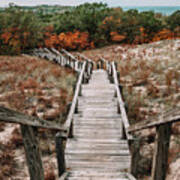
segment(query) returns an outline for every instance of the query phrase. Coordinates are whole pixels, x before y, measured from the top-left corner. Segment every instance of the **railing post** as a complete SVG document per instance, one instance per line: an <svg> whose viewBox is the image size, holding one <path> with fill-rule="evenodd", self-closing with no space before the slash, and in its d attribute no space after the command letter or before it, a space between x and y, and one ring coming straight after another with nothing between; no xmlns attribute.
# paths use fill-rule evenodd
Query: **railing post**
<svg viewBox="0 0 180 180"><path fill-rule="evenodd" d="M120 82L120 73L121 72L117 71L117 77L119 84Z"/></svg>
<svg viewBox="0 0 180 180"><path fill-rule="evenodd" d="M29 171L30 177L31 180L44 180L44 172L42 163L40 150L39 148L39 144L37 138L36 139L37 128L25 125L21 125L21 131L23 139L24 146L26 157L28 167Z"/></svg>
<svg viewBox="0 0 180 180"><path fill-rule="evenodd" d="M55 138L56 150L57 161L58 167L58 173L59 177L65 172L66 168L65 164L64 149L63 143L64 139L60 134L61 133L57 133Z"/></svg>
<svg viewBox="0 0 180 180"><path fill-rule="evenodd" d="M117 71L117 62L114 62L115 68Z"/></svg>
<svg viewBox="0 0 180 180"><path fill-rule="evenodd" d="M73 138L73 120L70 126L68 137L69 138Z"/></svg>
<svg viewBox="0 0 180 180"><path fill-rule="evenodd" d="M77 101L75 109L75 112L73 113L77 114L78 112L78 99Z"/></svg>
<svg viewBox="0 0 180 180"><path fill-rule="evenodd" d="M80 85L79 96L82 96L82 84Z"/></svg>
<svg viewBox="0 0 180 180"><path fill-rule="evenodd" d="M153 161L152 174L152 180L165 180L166 176L167 169L168 153L170 140L171 132L171 123L167 124L165 124L157 126L156 129L156 137L154 153Z"/></svg>
<svg viewBox="0 0 180 180"><path fill-rule="evenodd" d="M99 60L97 62L97 69L100 69Z"/></svg>
<svg viewBox="0 0 180 180"><path fill-rule="evenodd" d="M103 60L100 60L100 65L101 69L104 69L104 64Z"/></svg>
<svg viewBox="0 0 180 180"><path fill-rule="evenodd" d="M94 66L92 61L91 63L91 75L93 71Z"/></svg>
<svg viewBox="0 0 180 180"><path fill-rule="evenodd" d="M131 174L137 178L138 172L138 165L140 158L140 139L133 139L129 140L128 144L129 142L129 144L131 155Z"/></svg>

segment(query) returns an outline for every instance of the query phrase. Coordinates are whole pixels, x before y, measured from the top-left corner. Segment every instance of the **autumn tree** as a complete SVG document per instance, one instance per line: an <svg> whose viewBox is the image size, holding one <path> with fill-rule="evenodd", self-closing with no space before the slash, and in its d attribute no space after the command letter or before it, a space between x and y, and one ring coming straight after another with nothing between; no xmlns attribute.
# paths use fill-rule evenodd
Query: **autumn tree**
<svg viewBox="0 0 180 180"><path fill-rule="evenodd" d="M19 7L15 6L10 6L10 7L6 9L3 13L1 17L2 27L1 25L2 31L1 29L2 32L0 37L2 41L3 45L3 53L20 54L18 53L24 52L37 46L39 41L40 41L42 36L41 34L43 27L38 18L33 12L29 11L26 12Z"/></svg>

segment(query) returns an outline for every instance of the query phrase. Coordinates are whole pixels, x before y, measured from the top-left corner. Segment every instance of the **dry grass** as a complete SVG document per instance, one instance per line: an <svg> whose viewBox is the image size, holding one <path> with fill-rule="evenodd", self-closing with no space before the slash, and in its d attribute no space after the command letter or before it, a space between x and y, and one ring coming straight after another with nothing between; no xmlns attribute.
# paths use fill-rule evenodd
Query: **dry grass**
<svg viewBox="0 0 180 180"><path fill-rule="evenodd" d="M0 105L19 111L26 114L39 117L50 121L54 121L60 124L64 121L67 113L66 105L72 100L73 90L73 85L75 81L75 72L69 69L62 68L55 64L42 59L39 59L26 56L8 57L10 56L0 56ZM0 179L6 179L14 177L16 179L27 179L27 170L24 153L23 143L20 129L15 126L9 138L3 146L3 151L0 143ZM38 137L40 140L40 146L42 153L43 162L47 165L51 163L54 164L55 154L54 138L56 132L42 129L39 129ZM46 179L53 180L58 172L50 171L50 168L46 174ZM9 132L7 124L0 123L0 132L5 133ZM13 164L16 158L16 166ZM55 164L53 168L55 170ZM4 150L6 153L3 154Z"/></svg>
<svg viewBox="0 0 180 180"><path fill-rule="evenodd" d="M13 150L13 146L12 146L8 144L7 145L0 143L0 179L7 179L11 177L12 177L12 175L16 173L15 168L16 163L15 158L14 152Z"/></svg>
<svg viewBox="0 0 180 180"><path fill-rule="evenodd" d="M74 76L74 72L70 70L66 70L52 63L43 60L32 58L25 57L21 56L15 57L1 56L0 59L0 105L2 105L31 115L38 116L45 119L49 120L60 119L60 114L66 113L66 106L72 98L72 86L75 80Z"/></svg>
<svg viewBox="0 0 180 180"><path fill-rule="evenodd" d="M3 131L4 131L5 125L5 123L1 122L0 123L0 132Z"/></svg>

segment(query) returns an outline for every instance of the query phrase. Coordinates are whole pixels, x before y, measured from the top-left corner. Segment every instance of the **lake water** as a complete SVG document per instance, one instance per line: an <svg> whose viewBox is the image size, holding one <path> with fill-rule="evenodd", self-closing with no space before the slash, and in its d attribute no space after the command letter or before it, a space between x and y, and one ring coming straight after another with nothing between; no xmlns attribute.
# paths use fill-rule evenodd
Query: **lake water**
<svg viewBox="0 0 180 180"><path fill-rule="evenodd" d="M138 6L125 6L123 7L122 7L124 11L126 11L130 9L136 9L140 12L147 11L152 11L161 13L165 15L169 15L173 13L178 10L180 10L180 6L140 6L142 7Z"/></svg>

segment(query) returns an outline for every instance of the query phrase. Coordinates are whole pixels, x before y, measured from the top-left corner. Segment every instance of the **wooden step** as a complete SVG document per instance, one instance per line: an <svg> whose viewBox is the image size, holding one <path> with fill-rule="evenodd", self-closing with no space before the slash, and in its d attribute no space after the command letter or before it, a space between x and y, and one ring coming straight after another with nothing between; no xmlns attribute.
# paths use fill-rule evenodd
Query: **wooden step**
<svg viewBox="0 0 180 180"><path fill-rule="evenodd" d="M125 144L119 145L115 144L117 145L110 145L112 146L106 145L102 145L104 144L99 145L98 143L98 145L94 144L89 144L83 145L83 143L78 143L80 144L76 144L73 148L71 144L67 145L66 148L70 149L74 149L72 148L77 149L87 150L89 149L96 150L100 150L104 149L109 151L112 150L118 150L116 151L121 150L129 150L129 147L126 145Z"/></svg>
<svg viewBox="0 0 180 180"><path fill-rule="evenodd" d="M73 114L73 138L67 140L65 151L66 166L69 173L67 179L74 180L130 180L125 172L130 170L131 157L127 140L122 140L122 120L120 115L117 110L117 100L114 96L116 90L114 85L110 83L106 71L102 70L95 70L92 75L88 84L82 86L82 96L78 97L78 114Z"/></svg>
<svg viewBox="0 0 180 180"><path fill-rule="evenodd" d="M112 144L116 144L121 143L119 142L124 140L120 139L92 139L82 138L82 137L77 139L76 137L72 138L78 142L85 143L102 143L111 145ZM125 139L124 141L126 141Z"/></svg>
<svg viewBox="0 0 180 180"><path fill-rule="evenodd" d="M82 85L82 89L93 89L91 90L97 89L101 89L99 90L105 89L103 90L108 89L115 90L115 88L114 84L108 84L102 85L100 84L96 86L92 84L85 84L87 85Z"/></svg>
<svg viewBox="0 0 180 180"><path fill-rule="evenodd" d="M109 156L105 155L82 155L84 156L78 155L74 155L70 154L72 155L66 155L65 158L69 161L79 161L94 162L99 161L103 163L104 162L119 162L120 164L124 162L126 162L130 163L131 161L131 156L111 156L107 155Z"/></svg>
<svg viewBox="0 0 180 180"><path fill-rule="evenodd" d="M96 123L98 124L94 124L90 123L92 124L89 123L89 124L85 122L80 124L75 124L74 127L74 129L79 129L77 128L84 129L97 129L95 130L102 129L115 129L113 128L119 129L119 125L118 127L117 124L100 124ZM121 133L121 130L120 131Z"/></svg>
<svg viewBox="0 0 180 180"><path fill-rule="evenodd" d="M98 134L87 134L85 135L81 133L77 133L73 135L75 136L74 137L78 138L82 138L83 136L83 138L92 139L96 138L97 139L121 139L122 137L122 135L120 134L111 134L113 135L108 134L104 134L101 136Z"/></svg>
<svg viewBox="0 0 180 180"><path fill-rule="evenodd" d="M113 113L117 114L117 108L115 107L103 107L105 108L102 107L100 108L92 106L88 106L90 107L85 107L84 110L84 112L88 112L87 111L94 113L94 112L105 113L105 112L108 113Z"/></svg>
<svg viewBox="0 0 180 180"><path fill-rule="evenodd" d="M103 97L105 98L99 97L95 97L91 96L87 97L80 96L79 98L78 96L78 102L81 103L81 102L92 103L92 102L95 103L101 103L99 102L103 103L106 103L117 102L117 99L115 97L109 96Z"/></svg>
<svg viewBox="0 0 180 180"><path fill-rule="evenodd" d="M87 149L88 150L79 148L77 150L77 148L75 149L66 149L65 152L67 154L79 154L84 155L82 154L95 155L102 155L117 156L126 156L130 154L129 150L105 150L107 149L101 150L103 149L99 150Z"/></svg>
<svg viewBox="0 0 180 180"><path fill-rule="evenodd" d="M116 177L118 178L114 177L113 178L111 177L105 177L101 176L103 177L69 177L66 179L71 180L129 180L126 178L120 178Z"/></svg>
<svg viewBox="0 0 180 180"><path fill-rule="evenodd" d="M104 97L108 96L112 97L110 96L114 97L115 93L114 91L98 91L86 90L82 90L82 94L84 97L89 96L95 96L96 98L96 96L100 97Z"/></svg>
<svg viewBox="0 0 180 180"><path fill-rule="evenodd" d="M122 130L116 129L91 129L93 128L85 129L80 129L76 128L75 130L74 128L74 134L85 134L83 135L88 134L94 134L103 135L103 134L107 135L111 135L112 134L113 135L120 134L120 131Z"/></svg>
<svg viewBox="0 0 180 180"><path fill-rule="evenodd" d="M114 177L125 178L128 176L124 173L120 172L108 172L96 171L98 170L94 171L90 171L90 170L88 171L70 171L69 173L69 177L73 176L74 177L97 177L95 178L100 177L105 177L112 178Z"/></svg>
<svg viewBox="0 0 180 180"><path fill-rule="evenodd" d="M123 146L128 146L127 140L121 140L117 142L113 143L111 142L113 141L109 141L105 140L107 141L101 141L103 140L99 141L91 140L85 143L82 139L82 141L79 139L74 138L72 139L68 139L67 143L67 147L70 143L71 146L74 146L79 144L83 146L93 145L97 146L100 145L100 146L102 145L107 147L108 146L112 147L113 146L121 146L125 145Z"/></svg>
<svg viewBox="0 0 180 180"><path fill-rule="evenodd" d="M94 162L78 161L69 161L68 163L68 160L66 164L67 168L76 168L89 169L93 168L102 169L108 169L106 170L110 169L108 170L115 169L124 170L128 169L130 164L128 161L128 163L122 162L124 163L110 162Z"/></svg>

